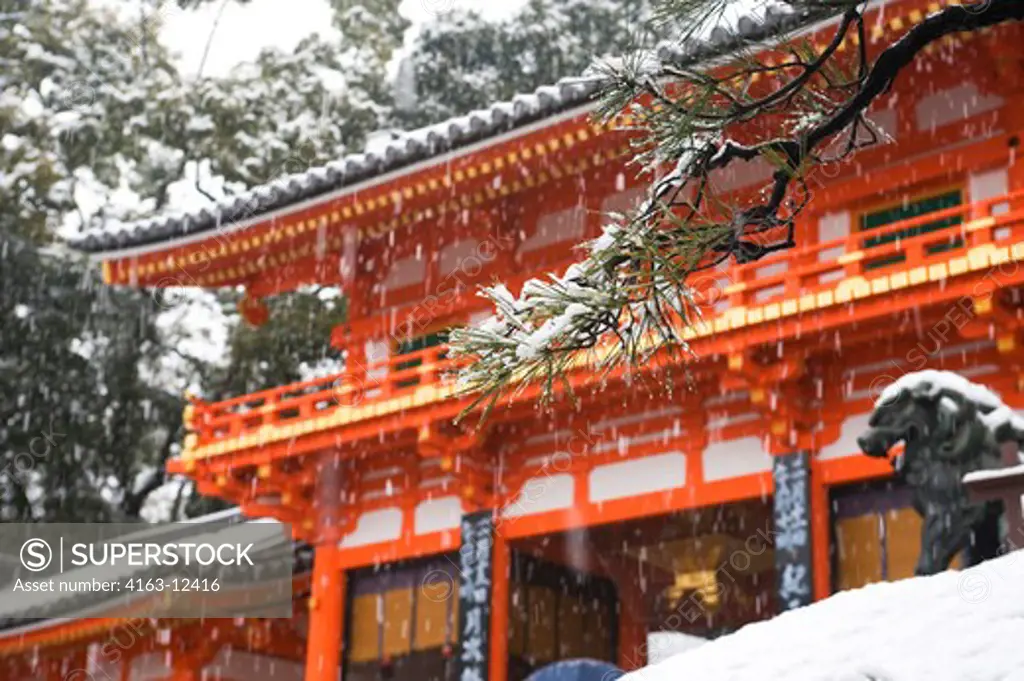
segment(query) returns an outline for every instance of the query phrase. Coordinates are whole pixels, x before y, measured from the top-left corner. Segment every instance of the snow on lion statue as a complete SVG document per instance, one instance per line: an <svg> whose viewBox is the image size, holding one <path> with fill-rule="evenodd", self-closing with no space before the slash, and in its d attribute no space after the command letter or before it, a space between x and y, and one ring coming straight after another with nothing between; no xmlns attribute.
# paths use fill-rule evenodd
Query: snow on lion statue
<svg viewBox="0 0 1024 681"><path fill-rule="evenodd" d="M968 498L962 479L968 472L1001 467L1006 464L1001 453L1004 443L1015 442L1017 452L1024 441L1024 421L1003 404L998 395L952 372L922 371L905 375L885 389L876 402L867 430L856 441L867 456L887 457L891 448L899 442L904 442L904 452L892 462L898 474L913 489L914 509L923 517L921 548L916 569L917 575L931 575L947 569L955 556L966 548L970 565L996 556L1000 550L999 520L1002 509L1001 502L971 503Z"/></svg>

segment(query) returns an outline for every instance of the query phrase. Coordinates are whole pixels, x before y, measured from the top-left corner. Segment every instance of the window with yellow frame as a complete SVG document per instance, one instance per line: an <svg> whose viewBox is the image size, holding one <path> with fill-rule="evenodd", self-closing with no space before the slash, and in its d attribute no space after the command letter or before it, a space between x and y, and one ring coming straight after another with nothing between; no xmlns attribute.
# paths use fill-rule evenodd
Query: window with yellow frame
<svg viewBox="0 0 1024 681"><path fill-rule="evenodd" d="M353 666L378 665L385 661L394 661L417 653L436 651L456 643L458 615L458 578L453 564L446 560L392 568L385 573L370 571L353 574L347 653L348 662Z"/></svg>

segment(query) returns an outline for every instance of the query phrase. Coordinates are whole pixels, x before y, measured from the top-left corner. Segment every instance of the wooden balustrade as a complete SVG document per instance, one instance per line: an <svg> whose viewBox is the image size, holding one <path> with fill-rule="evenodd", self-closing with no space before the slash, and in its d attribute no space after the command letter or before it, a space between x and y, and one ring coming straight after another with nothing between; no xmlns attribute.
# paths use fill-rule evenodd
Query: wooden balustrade
<svg viewBox="0 0 1024 681"><path fill-rule="evenodd" d="M448 376L457 364L447 356L447 347L437 346L362 365L336 374L212 403L194 401L189 415L190 429L197 434L199 445L256 431L263 427L293 420L312 418L340 408L351 408L373 401L390 399L408 394L423 386L434 385L449 380Z"/></svg>
<svg viewBox="0 0 1024 681"><path fill-rule="evenodd" d="M848 236L784 251L759 261L732 268L730 277L742 291L742 297L731 300L733 304L761 304L790 297L787 292L797 290L804 294L816 292L843 278L878 275L895 271L905 271L946 261L963 254L967 249L988 243L1008 242L1021 235L1021 223L1024 219L1024 190L1015 193L938 211L864 231L852 229ZM960 218L960 223L908 237L870 246L864 243L869 239L877 240L951 218ZM769 276L755 276L755 272L763 270L776 262L790 265ZM870 266L894 255L905 256L900 262ZM757 299L757 293L778 287L779 294Z"/></svg>
<svg viewBox="0 0 1024 681"><path fill-rule="evenodd" d="M969 249L987 244L1004 245L1024 239L1024 190L1013 194L961 205L865 231L853 231L845 237L794 248L753 263L733 267L723 273L702 273L697 287L705 301L705 313L712 317L736 306L759 305L832 288L840 281L850 281L864 288L872 278L904 271L910 274L963 257ZM436 386L451 380L450 373L455 367L444 346L437 346L350 368L341 373L212 403L194 401L187 420L200 445L257 432L265 426L313 418L338 410L409 395L425 386ZM959 223L904 238L894 235L951 218L959 219Z"/></svg>

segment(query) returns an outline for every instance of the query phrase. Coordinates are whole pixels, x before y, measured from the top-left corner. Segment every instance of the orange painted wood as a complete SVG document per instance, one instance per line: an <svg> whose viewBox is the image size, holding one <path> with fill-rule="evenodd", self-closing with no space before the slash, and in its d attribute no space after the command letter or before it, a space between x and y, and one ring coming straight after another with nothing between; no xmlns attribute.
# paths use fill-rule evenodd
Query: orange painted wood
<svg viewBox="0 0 1024 681"><path fill-rule="evenodd" d="M892 474L892 465L887 459L876 459L864 456L857 455L833 460L820 462L823 484L833 486L888 477ZM895 447L891 455L901 451L902 445Z"/></svg>
<svg viewBox="0 0 1024 681"><path fill-rule="evenodd" d="M340 549L339 563L346 569L369 566L406 559L419 558L457 550L460 544L459 529L454 527L451 531L437 532L428 534L405 537L399 540Z"/></svg>
<svg viewBox="0 0 1024 681"><path fill-rule="evenodd" d="M343 634L345 591L345 575L341 567L338 548L336 542L328 542L315 547L314 567L310 608L308 642L305 673L305 681L337 681L340 675L341 653Z"/></svg>
<svg viewBox="0 0 1024 681"><path fill-rule="evenodd" d="M441 359L442 348L432 348L416 355L425 362L418 367L402 369L396 357L378 368L387 372L383 378L361 385L351 385L345 375L266 391L212 405L197 403L192 421L196 426L200 445L254 431L270 424L282 425L284 413L298 420L316 418L352 404L361 404L410 395L427 380L435 383L445 370L453 366L450 360ZM893 313L893 295L878 295L797 317L789 317L774 324L748 325L739 330L718 332L714 336L693 340L693 349L700 356L713 356L719 352L736 352L743 348L805 334L841 328ZM1015 264L995 271L976 272L949 280L916 286L898 294L898 303L907 308L953 301L961 297L982 294L993 285L1004 287L1024 282L1024 273ZM901 240L898 247L916 254L921 259L878 270L878 275L946 262L957 255L957 250L926 257L924 246L948 240L962 231L960 225ZM781 274L762 278L746 286L751 295L788 280L800 280L799 290L812 294L823 287L808 282L838 265L814 260L810 265L792 268ZM1009 201L1024 200L1024 195L1012 195L975 204L968 204L924 217L901 222L873 231L873 236L896 233L934 219L990 211L992 206ZM1006 226L1019 238L1024 236L1024 214L1023 210L992 217L993 225L974 232L976 236L992 240L997 229ZM806 247L806 253L794 251L793 258L841 247L848 253L859 252L861 235L854 234L849 237ZM897 242L870 248L873 259L896 252ZM423 408L432 411L425 423L443 417L444 408L436 403ZM400 423L405 425L413 417L408 409ZM359 425L346 428L346 434L359 432ZM533 391L527 389L519 399L529 399Z"/></svg>
<svg viewBox="0 0 1024 681"><path fill-rule="evenodd" d="M921 548L922 517L912 508L908 507L902 509L886 511L884 520L886 528L885 545L887 564L887 580L892 581L913 577Z"/></svg>
<svg viewBox="0 0 1024 681"><path fill-rule="evenodd" d="M507 538L500 532L495 532L492 559L492 586L491 603L489 681L507 681L508 673L510 612L510 592L511 550Z"/></svg>
<svg viewBox="0 0 1024 681"><path fill-rule="evenodd" d="M822 476L820 463L812 459L810 485L810 519L812 562L813 567L812 582L814 600L821 600L831 595L831 561L830 557L831 543L831 509L828 488Z"/></svg>
<svg viewBox="0 0 1024 681"><path fill-rule="evenodd" d="M508 538L520 538L558 532L575 527L599 525L631 519L665 514L673 511L738 501L746 499L767 497L771 492L772 486L770 472L766 472L692 487L685 487L665 492L658 492L588 505L584 507L553 511L518 517L504 518L500 521L499 530Z"/></svg>

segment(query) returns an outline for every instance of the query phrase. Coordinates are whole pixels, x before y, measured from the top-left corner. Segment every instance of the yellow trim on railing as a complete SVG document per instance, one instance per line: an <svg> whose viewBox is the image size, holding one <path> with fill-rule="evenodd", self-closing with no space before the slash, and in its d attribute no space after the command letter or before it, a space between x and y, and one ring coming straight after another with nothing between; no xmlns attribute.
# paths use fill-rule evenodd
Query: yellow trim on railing
<svg viewBox="0 0 1024 681"><path fill-rule="evenodd" d="M746 282L739 282L726 286L723 290L724 295L731 295L735 294L740 293L746 290L747 286Z"/></svg>
<svg viewBox="0 0 1024 681"><path fill-rule="evenodd" d="M683 330L683 340L692 340L806 312L822 309L928 282L936 282L961 274L990 268L1012 260L1024 261L1024 240L1009 246L998 247L992 244L983 244L969 249L966 254L942 263L918 267L869 279L859 275L840 280L833 288L755 307L738 306L728 309L713 320L702 320ZM310 434L423 406L451 398L458 392L455 385L446 383L418 387L415 391L404 396L337 410L322 416L284 425L267 425L236 438L197 446L197 437L194 432L186 436L183 458L190 461L256 447L272 442L284 441Z"/></svg>
<svg viewBox="0 0 1024 681"><path fill-rule="evenodd" d="M964 225L963 230L967 232L971 232L992 227L996 224L996 218L993 216L987 216L987 217L976 219Z"/></svg>

